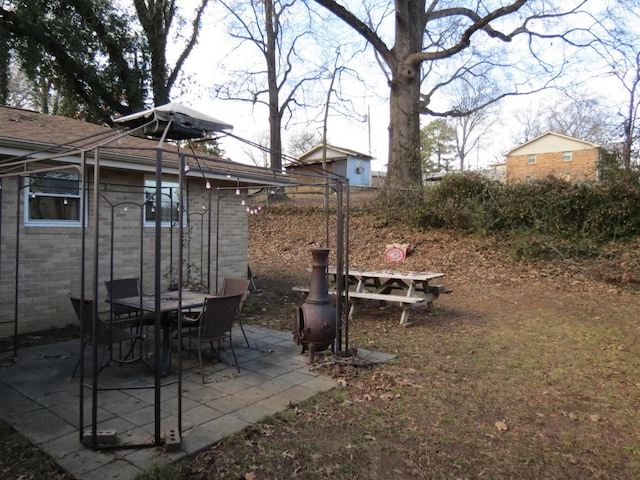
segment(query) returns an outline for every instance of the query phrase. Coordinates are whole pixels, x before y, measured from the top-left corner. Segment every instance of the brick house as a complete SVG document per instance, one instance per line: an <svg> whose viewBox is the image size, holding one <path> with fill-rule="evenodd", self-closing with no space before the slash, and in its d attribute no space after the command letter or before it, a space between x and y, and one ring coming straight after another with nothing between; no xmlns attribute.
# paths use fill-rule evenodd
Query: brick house
<svg viewBox="0 0 640 480"><path fill-rule="evenodd" d="M370 187L372 183L371 160L374 158L369 155L352 150L327 144L326 149L326 160L328 173L348 178L350 187ZM297 162L292 162L285 166L288 174L302 176L308 180L315 174L316 177L322 174L323 153L324 149L322 144L318 144L298 157ZM323 183L325 179L319 179L317 183Z"/></svg>
<svg viewBox="0 0 640 480"><path fill-rule="evenodd" d="M157 271L155 266L156 226L160 223L162 288L168 289L182 267L182 282L203 285L211 292L216 292L224 277L247 277L248 217L245 204L250 190L260 186L281 186L286 184L284 177L269 170L237 163L165 143L160 148L158 141L133 136L123 129L113 129L73 119L0 106L0 338L13 335L16 322L18 333L32 332L76 322L67 295L80 292L83 268L86 288L98 288L98 301L102 302L106 293L103 282L111 278L140 277L143 291L153 291ZM178 251L183 248L183 263L179 265ZM159 177L163 188L155 189ZM91 258L97 258L96 272ZM97 225L94 216L96 210L99 214ZM182 222L183 239L179 234Z"/></svg>
<svg viewBox="0 0 640 480"><path fill-rule="evenodd" d="M552 132L547 132L532 140L518 146L506 153L506 182L511 183L519 183L535 181L550 176L561 178L571 182L594 181L598 179L598 167L602 152L600 145Z"/></svg>

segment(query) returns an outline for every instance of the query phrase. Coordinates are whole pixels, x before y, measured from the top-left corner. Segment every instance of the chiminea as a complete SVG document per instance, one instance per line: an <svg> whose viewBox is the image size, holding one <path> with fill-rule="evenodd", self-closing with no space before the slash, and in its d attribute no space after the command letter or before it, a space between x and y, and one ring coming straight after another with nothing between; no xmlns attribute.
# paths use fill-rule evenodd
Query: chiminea
<svg viewBox="0 0 640 480"><path fill-rule="evenodd" d="M310 362L314 361L314 352L326 350L329 346L334 352L334 341L336 337L336 309L329 301L328 286L326 272L329 248L312 248L312 272L309 293L304 304L297 308L294 335L294 340L303 346L301 354L309 348Z"/></svg>

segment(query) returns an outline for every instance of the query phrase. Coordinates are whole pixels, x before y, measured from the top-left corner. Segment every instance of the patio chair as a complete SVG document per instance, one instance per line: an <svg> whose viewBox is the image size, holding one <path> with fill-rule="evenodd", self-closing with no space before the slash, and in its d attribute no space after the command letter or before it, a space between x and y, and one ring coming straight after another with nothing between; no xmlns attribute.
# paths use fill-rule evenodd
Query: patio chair
<svg viewBox="0 0 640 480"><path fill-rule="evenodd" d="M246 279L230 278L224 278L220 295L227 296L242 293L242 298L239 304L236 314L238 321L240 327L247 346L249 349L250 347L242 322L241 315L242 306L248 295L249 291L250 280Z"/></svg>
<svg viewBox="0 0 640 480"><path fill-rule="evenodd" d="M199 322L197 330L193 330L182 333L182 337L186 337L197 341L199 364L203 383L205 383L205 376L202 359L202 354L201 343L209 343L212 355L221 361L219 352L213 347L213 342L218 342L218 350L220 350L220 342L225 339L229 339L231 350L236 368L240 372L232 340L232 328L235 315L242 298L242 293L234 295L226 296L215 296L207 297L198 319Z"/></svg>
<svg viewBox="0 0 640 480"><path fill-rule="evenodd" d="M135 331L116 328L112 325L98 318L95 320L95 331L94 333L93 300L88 298L83 299L77 295L70 295L69 297L82 328L83 335L81 339L81 349L80 356L71 376L74 377L85 352L86 345L95 343L96 347L100 346L104 347L98 373L113 361L120 363L130 363L139 360L141 356L137 357L133 355L136 342L143 340L143 336L139 331ZM119 358L114 358L113 353L113 344L118 344L120 349ZM130 342L130 347L125 356L122 355L122 344L125 342ZM109 358L104 362L104 357L107 351L109 351ZM142 342L140 347L142 350Z"/></svg>
<svg viewBox="0 0 640 480"><path fill-rule="evenodd" d="M111 310L118 320L127 321L127 319L137 319L140 317L140 313L138 309L134 309L130 307L119 305L115 303L111 303L112 299L140 296L139 278L135 277L131 278L126 278L109 280L104 282L105 287L107 291L106 301L111 304Z"/></svg>

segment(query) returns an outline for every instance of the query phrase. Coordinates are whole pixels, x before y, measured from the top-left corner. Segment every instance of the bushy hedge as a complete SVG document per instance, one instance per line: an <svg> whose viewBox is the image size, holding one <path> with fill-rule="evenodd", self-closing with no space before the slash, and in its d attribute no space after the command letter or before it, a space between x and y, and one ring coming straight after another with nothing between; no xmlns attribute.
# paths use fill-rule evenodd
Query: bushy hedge
<svg viewBox="0 0 640 480"><path fill-rule="evenodd" d="M472 171L448 175L436 186L426 189L424 201L416 211L415 220L420 228L435 227L439 228L462 229L473 232L523 232L567 240L581 239L596 242L618 239L628 239L640 236L640 183L636 173L615 175L603 182L589 182L574 184L552 177L535 183L507 185L492 181Z"/></svg>

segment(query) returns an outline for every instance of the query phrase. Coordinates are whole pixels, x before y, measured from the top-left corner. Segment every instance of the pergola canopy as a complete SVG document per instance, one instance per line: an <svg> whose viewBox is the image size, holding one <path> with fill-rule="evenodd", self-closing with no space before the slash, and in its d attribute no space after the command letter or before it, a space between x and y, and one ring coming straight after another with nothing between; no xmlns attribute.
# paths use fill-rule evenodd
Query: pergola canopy
<svg viewBox="0 0 640 480"><path fill-rule="evenodd" d="M215 118L191 108L177 103L170 103L158 107L114 119L114 122L132 130L141 128L141 133L147 136L180 140L203 138L210 133L233 129L233 126Z"/></svg>

